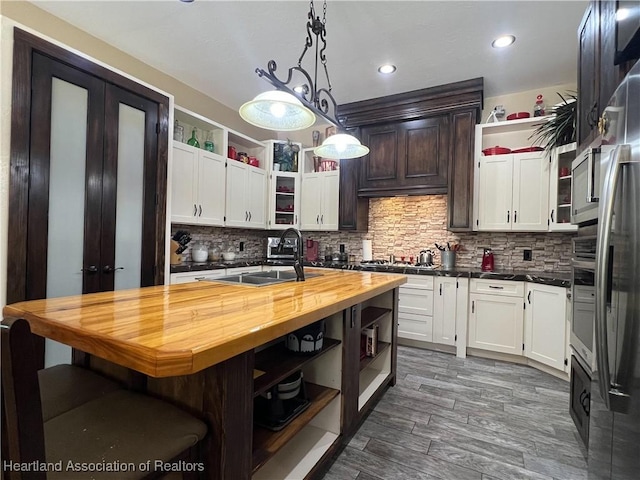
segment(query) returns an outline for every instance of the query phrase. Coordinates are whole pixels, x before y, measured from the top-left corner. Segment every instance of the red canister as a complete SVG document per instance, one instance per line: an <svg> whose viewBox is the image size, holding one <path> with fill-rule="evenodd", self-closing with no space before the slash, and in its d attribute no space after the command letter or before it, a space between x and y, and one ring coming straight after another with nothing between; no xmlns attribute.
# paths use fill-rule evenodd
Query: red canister
<svg viewBox="0 0 640 480"><path fill-rule="evenodd" d="M235 160L236 160L237 154L236 148L232 146L228 146L228 158Z"/></svg>

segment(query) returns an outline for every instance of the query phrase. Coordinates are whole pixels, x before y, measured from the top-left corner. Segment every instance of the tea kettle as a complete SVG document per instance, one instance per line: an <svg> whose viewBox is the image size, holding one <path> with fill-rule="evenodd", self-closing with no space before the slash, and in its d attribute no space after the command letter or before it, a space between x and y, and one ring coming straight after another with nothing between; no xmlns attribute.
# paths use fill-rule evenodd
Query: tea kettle
<svg viewBox="0 0 640 480"><path fill-rule="evenodd" d="M433 255L431 251L432 250L421 250L417 258L417 265L432 266L433 264Z"/></svg>

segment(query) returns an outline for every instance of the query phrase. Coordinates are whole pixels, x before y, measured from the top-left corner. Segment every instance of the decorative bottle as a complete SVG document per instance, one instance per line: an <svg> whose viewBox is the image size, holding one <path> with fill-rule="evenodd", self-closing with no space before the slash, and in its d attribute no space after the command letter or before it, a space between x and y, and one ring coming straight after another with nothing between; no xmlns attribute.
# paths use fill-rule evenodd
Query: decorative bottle
<svg viewBox="0 0 640 480"><path fill-rule="evenodd" d="M187 144L193 146L197 148L201 147L200 146L199 142L196 137L196 128L194 128L192 132L192 136L191 137L187 142Z"/></svg>
<svg viewBox="0 0 640 480"><path fill-rule="evenodd" d="M540 94L536 96L536 102L533 111L534 117L543 116L545 115L545 107L543 103L543 96L544 95Z"/></svg>

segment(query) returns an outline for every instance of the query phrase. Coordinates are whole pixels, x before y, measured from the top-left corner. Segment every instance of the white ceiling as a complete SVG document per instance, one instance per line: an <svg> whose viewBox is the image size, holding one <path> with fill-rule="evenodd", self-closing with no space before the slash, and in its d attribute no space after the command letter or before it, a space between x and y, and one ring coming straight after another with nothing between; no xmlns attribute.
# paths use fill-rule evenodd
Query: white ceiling
<svg viewBox="0 0 640 480"><path fill-rule="evenodd" d="M575 82L577 59L577 30L588 0L556 1L361 1L328 0L326 17L328 67L335 98L339 104L413 90L478 77L484 77L486 97ZM256 66L265 69L270 58L277 62L282 78L288 68L296 64L304 46L309 1L197 1L183 4L179 0L123 1L33 1L39 7L191 86L235 110L258 93L270 89L270 85L254 73ZM495 37L506 32L518 37L514 45L506 49L494 49L489 45ZM393 75L384 77L376 72L378 65L385 62L396 64L399 70ZM308 52L303 65L312 72L313 52ZM316 14L322 14L322 2L316 0Z"/></svg>

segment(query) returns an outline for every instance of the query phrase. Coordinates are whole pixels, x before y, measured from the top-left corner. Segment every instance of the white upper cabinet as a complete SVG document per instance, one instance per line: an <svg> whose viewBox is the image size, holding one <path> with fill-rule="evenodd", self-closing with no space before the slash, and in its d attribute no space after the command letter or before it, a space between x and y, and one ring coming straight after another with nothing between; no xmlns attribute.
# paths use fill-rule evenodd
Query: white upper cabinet
<svg viewBox="0 0 640 480"><path fill-rule="evenodd" d="M174 112L178 129L183 130L181 139L178 131L174 132L172 168L171 169L171 221L175 223L252 228L266 228L266 213L267 185L265 144L227 128L198 114L176 106ZM186 144L194 133L200 147ZM241 153L242 157L258 164L253 166L238 160ZM235 158L229 159L229 153Z"/></svg>
<svg viewBox="0 0 640 480"><path fill-rule="evenodd" d="M173 141L173 156L171 190L171 221L178 223L220 226L224 225L225 195L225 159L219 155L178 142Z"/></svg>
<svg viewBox="0 0 640 480"><path fill-rule="evenodd" d="M544 121L543 117L476 125L474 201L474 230L485 231L549 231L549 190L550 166L548 154L532 144L531 136L537 125ZM511 149L513 153L500 155L483 155L482 150L497 146ZM527 149L536 151L516 152Z"/></svg>
<svg viewBox="0 0 640 480"><path fill-rule="evenodd" d="M547 231L548 200L549 190L549 162L543 151L530 153L484 156L479 159L479 189L477 230L522 231Z"/></svg>
<svg viewBox="0 0 640 480"><path fill-rule="evenodd" d="M553 149L551 155L550 178L549 203L549 231L576 231L578 226L570 223L571 208L572 204L571 193L572 178L571 169L571 165L576 156L576 142L570 144L561 146Z"/></svg>
<svg viewBox="0 0 640 480"><path fill-rule="evenodd" d="M303 174L302 176L301 217L301 229L306 230L327 231L334 230L338 230L338 211L339 189L339 170L333 171Z"/></svg>
<svg viewBox="0 0 640 480"><path fill-rule="evenodd" d="M233 227L254 228L266 229L266 194L267 180L265 171L241 162L228 160L227 165L226 188L226 216L225 225Z"/></svg>

